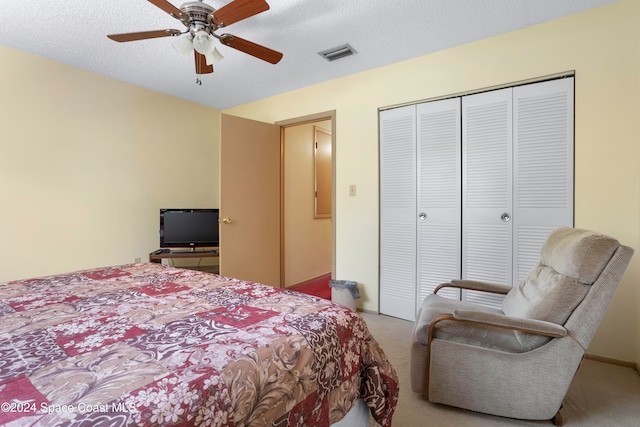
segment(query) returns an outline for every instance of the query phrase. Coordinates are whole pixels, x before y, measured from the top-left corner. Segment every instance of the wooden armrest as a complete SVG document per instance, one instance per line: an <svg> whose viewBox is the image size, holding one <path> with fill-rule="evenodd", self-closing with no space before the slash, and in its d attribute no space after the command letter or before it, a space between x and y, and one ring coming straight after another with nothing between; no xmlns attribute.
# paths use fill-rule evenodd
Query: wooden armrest
<svg viewBox="0 0 640 427"><path fill-rule="evenodd" d="M567 330L562 326L555 323L535 319L521 318L492 313L469 310L454 310L453 315L454 320L462 321L491 326L540 335L558 338L563 337L567 335Z"/></svg>
<svg viewBox="0 0 640 427"><path fill-rule="evenodd" d="M508 285L491 283L471 280L453 280L449 283L444 283L438 286L434 291L436 294L441 288L451 287L469 290L479 291L500 294L506 295L510 291L512 287Z"/></svg>

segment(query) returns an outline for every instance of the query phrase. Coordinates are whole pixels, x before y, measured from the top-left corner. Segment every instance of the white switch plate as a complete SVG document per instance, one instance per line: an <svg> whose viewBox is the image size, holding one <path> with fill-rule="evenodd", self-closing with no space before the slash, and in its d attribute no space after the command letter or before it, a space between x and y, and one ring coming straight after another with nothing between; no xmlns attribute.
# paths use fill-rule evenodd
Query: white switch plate
<svg viewBox="0 0 640 427"><path fill-rule="evenodd" d="M353 197L356 196L356 186L357 185L353 184L349 186L349 196Z"/></svg>

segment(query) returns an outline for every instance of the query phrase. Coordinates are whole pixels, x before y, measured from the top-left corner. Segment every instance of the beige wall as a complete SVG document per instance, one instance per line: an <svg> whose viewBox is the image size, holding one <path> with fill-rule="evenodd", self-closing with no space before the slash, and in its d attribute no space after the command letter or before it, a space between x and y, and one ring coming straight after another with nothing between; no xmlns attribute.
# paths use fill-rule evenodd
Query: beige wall
<svg viewBox="0 0 640 427"><path fill-rule="evenodd" d="M314 219L314 152L313 148L314 140L314 125L331 131L331 121L325 121L288 127L284 128L284 240L285 256L284 285L289 286L331 272L332 228L330 218Z"/></svg>
<svg viewBox="0 0 640 427"><path fill-rule="evenodd" d="M268 122L275 122L328 110L336 110L336 279L358 280L363 294L357 305L369 310L378 310L378 108L469 91L575 70L575 138L576 226L592 229L612 235L638 251L615 296L589 351L597 355L640 364L640 130L640 1L622 0L613 4L555 21L407 61L323 83L227 110L226 113ZM357 197L348 197L348 184L358 184Z"/></svg>
<svg viewBox="0 0 640 427"><path fill-rule="evenodd" d="M336 278L358 280L363 295L357 305L370 310L378 309L378 151L377 110L381 107L468 91L575 69L576 78L576 226L606 232L638 250L589 351L597 355L640 363L640 128L640 3L636 0L621 0L611 5L497 37L339 79L231 109L227 113L272 123L325 111L336 111ZM133 261L158 247L157 212L161 206L216 206L219 199L219 111L122 83L0 46L0 237L0 281ZM357 197L348 197L348 185L357 184Z"/></svg>
<svg viewBox="0 0 640 427"><path fill-rule="evenodd" d="M0 282L100 266L132 262L138 257L146 262L149 252L158 248L158 212L160 207L218 207L219 195L219 111L106 78L55 62L0 46Z"/></svg>

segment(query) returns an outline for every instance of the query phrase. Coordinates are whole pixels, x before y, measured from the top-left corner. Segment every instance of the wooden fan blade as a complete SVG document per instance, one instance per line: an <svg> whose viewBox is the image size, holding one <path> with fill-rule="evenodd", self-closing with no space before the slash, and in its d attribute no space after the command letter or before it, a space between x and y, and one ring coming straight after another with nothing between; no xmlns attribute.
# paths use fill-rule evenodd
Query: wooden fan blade
<svg viewBox="0 0 640 427"><path fill-rule="evenodd" d="M165 30L159 30L140 32L131 33L113 34L106 36L109 38L117 42L126 42L140 40L163 37L172 36L176 36L181 34L180 30L170 29Z"/></svg>
<svg viewBox="0 0 640 427"><path fill-rule="evenodd" d="M185 17L181 10L176 7L172 4L165 0L148 0L148 1L172 16L177 19L181 20Z"/></svg>
<svg viewBox="0 0 640 427"><path fill-rule="evenodd" d="M269 9L269 5L263 0L235 0L230 3L213 12L213 23L221 27L224 26L228 26L234 23L252 16L265 11Z"/></svg>
<svg viewBox="0 0 640 427"><path fill-rule="evenodd" d="M204 74L213 73L213 66L211 65L207 65L205 56L199 53L194 50L195 62L196 74Z"/></svg>
<svg viewBox="0 0 640 427"><path fill-rule="evenodd" d="M282 58L284 54L257 44L239 37L225 34L221 37L221 42L226 45L272 64L278 63Z"/></svg>

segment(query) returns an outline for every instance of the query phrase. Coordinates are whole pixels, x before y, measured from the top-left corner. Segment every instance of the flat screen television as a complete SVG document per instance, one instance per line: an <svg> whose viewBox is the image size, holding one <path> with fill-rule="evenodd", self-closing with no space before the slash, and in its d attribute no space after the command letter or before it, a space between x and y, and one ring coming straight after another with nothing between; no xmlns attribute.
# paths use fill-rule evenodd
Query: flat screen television
<svg viewBox="0 0 640 427"><path fill-rule="evenodd" d="M160 248L190 248L192 251L199 247L219 247L219 209L160 209Z"/></svg>

